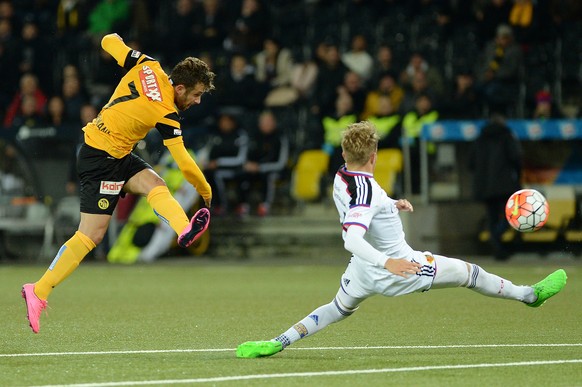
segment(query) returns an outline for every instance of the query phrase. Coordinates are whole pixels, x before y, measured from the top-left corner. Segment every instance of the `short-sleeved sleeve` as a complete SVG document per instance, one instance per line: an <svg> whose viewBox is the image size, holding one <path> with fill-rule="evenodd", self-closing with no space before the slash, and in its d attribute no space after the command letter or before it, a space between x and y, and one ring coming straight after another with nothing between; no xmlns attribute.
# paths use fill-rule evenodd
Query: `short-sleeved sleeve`
<svg viewBox="0 0 582 387"><path fill-rule="evenodd" d="M346 230L350 225L356 225L362 227L367 231L373 218L376 212L374 208L367 205L359 205L357 206L352 206L347 212L343 222L343 226Z"/></svg>
<svg viewBox="0 0 582 387"><path fill-rule="evenodd" d="M179 118L178 114L174 112L169 114L165 116L156 124L156 128L160 133L163 139L165 140L181 136L182 132L180 128Z"/></svg>

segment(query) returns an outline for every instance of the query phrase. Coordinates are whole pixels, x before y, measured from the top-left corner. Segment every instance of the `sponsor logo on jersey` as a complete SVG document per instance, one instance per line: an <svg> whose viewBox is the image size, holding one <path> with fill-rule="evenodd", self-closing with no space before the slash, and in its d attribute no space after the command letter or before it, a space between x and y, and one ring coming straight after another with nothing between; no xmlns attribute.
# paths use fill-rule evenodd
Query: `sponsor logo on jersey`
<svg viewBox="0 0 582 387"><path fill-rule="evenodd" d="M362 213L358 212L352 212L348 214L347 218L350 219L357 219L363 216Z"/></svg>
<svg viewBox="0 0 582 387"><path fill-rule="evenodd" d="M132 50L131 57L135 58L139 58L141 56L141 52L137 50Z"/></svg>
<svg viewBox="0 0 582 387"><path fill-rule="evenodd" d="M94 121L95 124L98 130L104 133L109 135L110 134L110 130L107 128L102 120L102 117L100 113Z"/></svg>
<svg viewBox="0 0 582 387"><path fill-rule="evenodd" d="M182 135L182 131L179 129L174 129L173 133L175 136L179 136Z"/></svg>
<svg viewBox="0 0 582 387"><path fill-rule="evenodd" d="M147 65L143 65L139 73L140 82L142 86L143 93L149 100L153 101L157 101L161 102L162 100L161 94L157 77L153 70Z"/></svg>
<svg viewBox="0 0 582 387"><path fill-rule="evenodd" d="M119 194L124 185L124 181L119 182L111 181L101 181L100 186L100 194L115 195Z"/></svg>
<svg viewBox="0 0 582 387"><path fill-rule="evenodd" d="M103 198L100 198L98 202L98 207L102 210L106 210L109 206L109 201L107 199Z"/></svg>

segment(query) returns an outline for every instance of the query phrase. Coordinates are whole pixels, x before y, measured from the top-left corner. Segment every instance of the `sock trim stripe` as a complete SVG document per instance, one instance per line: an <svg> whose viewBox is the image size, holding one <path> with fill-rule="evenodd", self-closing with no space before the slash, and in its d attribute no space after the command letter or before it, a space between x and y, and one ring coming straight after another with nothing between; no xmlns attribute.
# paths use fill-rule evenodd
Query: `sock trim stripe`
<svg viewBox="0 0 582 387"><path fill-rule="evenodd" d="M90 251L94 249L96 246L92 239L90 238L86 235L79 231L76 231L75 234L86 248Z"/></svg>
<svg viewBox="0 0 582 387"><path fill-rule="evenodd" d="M335 297L333 301L340 314L341 314L344 316L350 316L355 312L353 311L347 311L342 308L339 304L338 300Z"/></svg>
<svg viewBox="0 0 582 387"><path fill-rule="evenodd" d="M274 339L277 341L281 343L283 348L287 347L287 346L291 345L291 341L290 340L286 335L283 334Z"/></svg>
<svg viewBox="0 0 582 387"><path fill-rule="evenodd" d="M479 266L478 266L474 264L472 265L473 269L472 272L471 279L467 287L470 288L475 288L478 275L479 275Z"/></svg>

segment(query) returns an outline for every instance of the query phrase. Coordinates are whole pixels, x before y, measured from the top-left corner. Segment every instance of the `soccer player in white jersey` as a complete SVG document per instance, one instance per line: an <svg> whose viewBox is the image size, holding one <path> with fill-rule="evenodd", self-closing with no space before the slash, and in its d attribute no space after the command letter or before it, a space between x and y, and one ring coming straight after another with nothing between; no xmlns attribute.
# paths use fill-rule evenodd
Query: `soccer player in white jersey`
<svg viewBox="0 0 582 387"><path fill-rule="evenodd" d="M250 358L273 355L300 339L314 334L331 324L340 321L353 314L364 300L374 295L396 296L442 288L465 287L487 296L520 301L531 307L539 307L549 298L558 293L565 286L567 277L564 270L559 269L533 286L518 286L507 280L487 272L477 265L440 255L413 250L406 241L398 211L414 211L411 203L405 199L395 200L389 197L375 181L373 175L377 154L378 135L375 127L368 121L351 124L344 133L341 145L345 162L334 178L333 196L343 228L344 247L353 255L340 281L340 288L332 301L316 309L276 338L268 341L250 341L239 345L236 351L237 357Z"/></svg>

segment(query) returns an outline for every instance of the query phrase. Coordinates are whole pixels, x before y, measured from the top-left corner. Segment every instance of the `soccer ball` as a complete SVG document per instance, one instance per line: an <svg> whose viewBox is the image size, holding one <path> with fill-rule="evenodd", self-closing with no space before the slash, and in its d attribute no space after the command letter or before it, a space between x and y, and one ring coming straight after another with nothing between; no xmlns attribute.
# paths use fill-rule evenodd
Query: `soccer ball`
<svg viewBox="0 0 582 387"><path fill-rule="evenodd" d="M509 198L506 204L505 211L506 219L513 228L521 232L532 232L538 230L543 227L547 220L549 215L549 205L545 197L539 191L532 189L522 189L512 194Z"/></svg>

